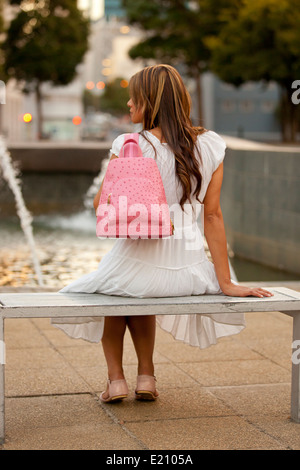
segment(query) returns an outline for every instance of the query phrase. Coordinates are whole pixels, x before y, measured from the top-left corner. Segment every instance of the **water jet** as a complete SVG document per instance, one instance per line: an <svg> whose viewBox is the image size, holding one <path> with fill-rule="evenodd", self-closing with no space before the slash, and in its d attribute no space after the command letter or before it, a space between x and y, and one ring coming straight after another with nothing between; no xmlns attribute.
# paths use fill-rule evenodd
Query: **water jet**
<svg viewBox="0 0 300 470"><path fill-rule="evenodd" d="M2 170L3 177L13 193L15 198L17 214L20 220L20 224L30 248L34 270L36 274L39 286L43 287L44 285L40 263L37 255L32 226L32 217L25 204L21 189L21 183L18 175L18 171L12 162L11 157L7 149L4 138L0 135L0 170Z"/></svg>

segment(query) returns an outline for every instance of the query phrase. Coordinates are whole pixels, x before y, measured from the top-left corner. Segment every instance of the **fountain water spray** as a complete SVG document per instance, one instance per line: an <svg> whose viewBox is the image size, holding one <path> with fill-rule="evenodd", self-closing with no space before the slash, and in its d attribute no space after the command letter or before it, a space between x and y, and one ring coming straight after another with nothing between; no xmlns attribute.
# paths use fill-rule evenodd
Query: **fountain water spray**
<svg viewBox="0 0 300 470"><path fill-rule="evenodd" d="M7 150L4 139L0 135L0 169L2 169L4 179L5 179L13 193L15 198L17 213L19 217L21 226L30 248L35 272L40 286L44 286L41 269L36 250L32 227L32 218L25 205L20 186L20 181L17 176L17 172L13 165L10 154Z"/></svg>
<svg viewBox="0 0 300 470"><path fill-rule="evenodd" d="M95 177L92 184L88 190L85 196L84 201L84 205L87 210L89 210L93 208L93 200L100 188L102 182L105 176L108 165L110 160L109 158L106 158L102 160L101 165L101 170L99 174Z"/></svg>

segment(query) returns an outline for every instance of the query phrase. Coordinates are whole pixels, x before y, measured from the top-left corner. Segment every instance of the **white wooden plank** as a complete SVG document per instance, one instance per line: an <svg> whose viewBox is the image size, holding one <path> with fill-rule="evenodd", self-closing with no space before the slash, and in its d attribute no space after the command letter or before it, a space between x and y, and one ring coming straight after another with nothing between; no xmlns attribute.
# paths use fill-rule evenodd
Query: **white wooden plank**
<svg viewBox="0 0 300 470"><path fill-rule="evenodd" d="M241 303L245 304L276 302L283 301L288 302L300 300L300 293L289 289L277 289L268 289L275 295L272 297L266 297L262 298L252 297L230 297L223 295L202 295L196 296L174 297L144 298L113 296L101 294L73 293L64 294L60 293L22 293L0 294L0 302L5 307L24 307L31 306L35 307L44 306L54 307L77 306L117 305L150 305L205 304L236 304Z"/></svg>
<svg viewBox="0 0 300 470"><path fill-rule="evenodd" d="M142 298L132 297L112 296L101 294L77 293L29 293L0 293L0 301L4 306L47 305L53 306L58 305L64 306L85 304L90 305L104 304L111 305L159 303L159 304L196 303L230 303L265 302L282 300L286 301L293 300L300 300L300 292L295 291L287 288L268 288L274 295L274 297L257 298L255 297L231 297L223 295L205 295L177 297Z"/></svg>
<svg viewBox="0 0 300 470"><path fill-rule="evenodd" d="M277 287L273 289L271 287L271 291L272 290L279 294L279 293L296 300L300 300L300 292L290 289L286 287ZM270 290L270 288L269 287L265 287L265 289Z"/></svg>
<svg viewBox="0 0 300 470"><path fill-rule="evenodd" d="M72 317L88 316L170 314L191 314L195 313L210 314L274 311L292 311L300 309L300 297L299 293L290 289L280 288L270 289L274 293L273 297L258 298L252 297L243 298L229 297L222 295L208 295L184 297L160 298L138 298L115 296L109 296L101 294L84 294L38 293L0 294L0 300L3 305L0 309L0 315L6 318L45 317L53 318L65 316Z"/></svg>

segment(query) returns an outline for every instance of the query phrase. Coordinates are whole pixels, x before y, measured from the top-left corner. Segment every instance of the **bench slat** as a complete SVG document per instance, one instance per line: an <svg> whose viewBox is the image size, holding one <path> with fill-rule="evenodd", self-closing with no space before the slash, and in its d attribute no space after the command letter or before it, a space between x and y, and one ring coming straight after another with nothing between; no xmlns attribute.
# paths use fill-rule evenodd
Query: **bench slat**
<svg viewBox="0 0 300 470"><path fill-rule="evenodd" d="M44 317L53 318L60 317L105 316L167 314L217 314L250 312L295 311L300 309L300 293L286 288L281 287L268 289L275 295L271 297L260 298L252 297L240 298L221 295L209 295L163 298L138 298L93 294L71 293L66 294L58 293L24 293L0 294L0 315L4 318L29 318Z"/></svg>

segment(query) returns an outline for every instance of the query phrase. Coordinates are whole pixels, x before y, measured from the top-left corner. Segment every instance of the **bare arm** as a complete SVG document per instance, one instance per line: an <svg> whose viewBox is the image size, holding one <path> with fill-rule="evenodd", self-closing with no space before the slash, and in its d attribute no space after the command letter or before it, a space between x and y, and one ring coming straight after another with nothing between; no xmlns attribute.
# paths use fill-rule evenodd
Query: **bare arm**
<svg viewBox="0 0 300 470"><path fill-rule="evenodd" d="M98 207L102 190L104 180L103 180L99 190L94 199L93 205L96 213ZM111 160L112 160L119 157L115 155L112 155L110 159Z"/></svg>
<svg viewBox="0 0 300 470"><path fill-rule="evenodd" d="M228 259L227 244L225 231L223 217L220 205L220 197L223 178L223 164L221 164L213 175L204 200L204 231L205 235L215 267L216 273L220 287L224 294L231 296L243 297L252 295L258 297L270 296L272 293L260 288L248 288L234 284L231 280L229 264Z"/></svg>

